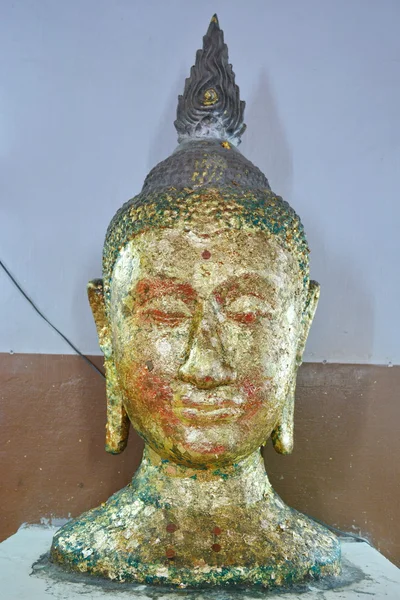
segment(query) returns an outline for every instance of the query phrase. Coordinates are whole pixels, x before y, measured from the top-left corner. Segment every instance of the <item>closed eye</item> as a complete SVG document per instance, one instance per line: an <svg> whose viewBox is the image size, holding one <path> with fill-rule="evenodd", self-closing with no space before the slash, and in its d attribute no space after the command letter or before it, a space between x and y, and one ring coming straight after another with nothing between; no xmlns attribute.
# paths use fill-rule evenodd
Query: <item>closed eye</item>
<svg viewBox="0 0 400 600"><path fill-rule="evenodd" d="M176 326L192 318L192 313L186 303L179 299L168 296L164 296L163 298L153 300L147 303L138 311L140 316L145 319L158 323L170 326Z"/></svg>
<svg viewBox="0 0 400 600"><path fill-rule="evenodd" d="M242 295L226 305L224 309L226 317L241 324L252 324L258 322L263 318L272 319L272 309L266 300L250 295Z"/></svg>

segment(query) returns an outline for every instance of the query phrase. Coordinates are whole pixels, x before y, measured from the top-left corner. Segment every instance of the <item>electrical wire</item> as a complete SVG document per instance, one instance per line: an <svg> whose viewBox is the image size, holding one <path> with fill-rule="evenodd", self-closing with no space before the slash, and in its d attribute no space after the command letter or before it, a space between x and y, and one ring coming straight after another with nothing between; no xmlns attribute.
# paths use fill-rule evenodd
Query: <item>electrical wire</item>
<svg viewBox="0 0 400 600"><path fill-rule="evenodd" d="M0 259L0 265L16 287L37 313L71 348L81 357L100 375L105 379L105 374L85 355L55 326L48 319L37 306L17 281ZM320 520L307 514L307 516L312 520L316 522L343 537L349 537L358 542L362 542L366 543L372 547L374 547L368 539L362 537L352 533L343 531Z"/></svg>
<svg viewBox="0 0 400 600"><path fill-rule="evenodd" d="M1 260L0 261L0 265L13 283L19 291L29 303L39 316L59 335L62 339L100 375L105 378L104 373L84 354L54 325L50 321L42 312L37 306L34 302L24 290Z"/></svg>

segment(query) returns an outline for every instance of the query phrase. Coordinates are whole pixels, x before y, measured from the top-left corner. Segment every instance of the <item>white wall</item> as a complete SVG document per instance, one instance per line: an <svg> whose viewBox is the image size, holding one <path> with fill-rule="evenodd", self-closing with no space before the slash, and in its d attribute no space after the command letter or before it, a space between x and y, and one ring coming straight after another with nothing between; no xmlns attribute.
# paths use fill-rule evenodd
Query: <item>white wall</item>
<svg viewBox="0 0 400 600"><path fill-rule="evenodd" d="M146 173L176 147L174 123L177 99L213 12L217 11L243 98L247 101L246 118L248 129L240 149L266 173L275 192L282 194L303 218L312 251L312 276L323 285L320 305L307 348L307 360L369 363L400 363L399 193L400 97L400 0L291 0L215 1L51 0L2 0L0 7L0 132L1 188L0 256L48 317L86 353L98 353L97 339L85 293L86 280L100 276L102 243L108 222L122 203L140 191ZM0 352L70 353L70 349L34 312L0 270Z"/></svg>

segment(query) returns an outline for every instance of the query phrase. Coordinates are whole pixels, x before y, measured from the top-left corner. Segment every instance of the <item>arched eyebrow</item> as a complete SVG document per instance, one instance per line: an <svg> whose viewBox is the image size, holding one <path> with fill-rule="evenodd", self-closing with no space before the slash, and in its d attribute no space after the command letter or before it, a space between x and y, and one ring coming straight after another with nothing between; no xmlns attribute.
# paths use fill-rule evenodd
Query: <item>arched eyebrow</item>
<svg viewBox="0 0 400 600"><path fill-rule="evenodd" d="M197 299L197 294L193 288L189 283L183 283L171 278L157 278L153 279L143 279L138 281L133 292L135 304L141 306L153 299L168 296L174 296L186 303L191 303Z"/></svg>
<svg viewBox="0 0 400 600"><path fill-rule="evenodd" d="M276 300L276 287L271 280L256 273L246 273L242 275L230 278L214 290L214 295L217 301L221 304L231 301L243 295L256 297L269 302L272 308L275 308Z"/></svg>

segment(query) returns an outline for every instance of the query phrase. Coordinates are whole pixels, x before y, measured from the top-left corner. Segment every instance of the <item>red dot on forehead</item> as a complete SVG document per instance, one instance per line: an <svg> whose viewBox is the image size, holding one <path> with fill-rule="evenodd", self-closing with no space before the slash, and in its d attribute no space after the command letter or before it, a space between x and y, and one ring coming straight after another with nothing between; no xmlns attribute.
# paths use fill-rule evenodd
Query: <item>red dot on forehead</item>
<svg viewBox="0 0 400 600"><path fill-rule="evenodd" d="M210 254L209 250L204 250L202 254L203 259L208 260L211 256L211 252Z"/></svg>

